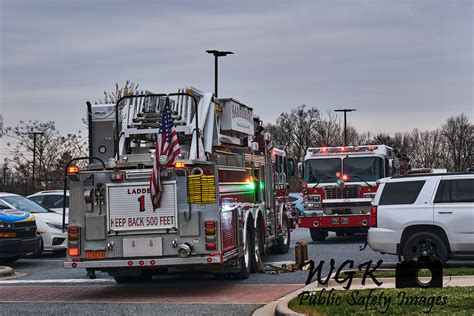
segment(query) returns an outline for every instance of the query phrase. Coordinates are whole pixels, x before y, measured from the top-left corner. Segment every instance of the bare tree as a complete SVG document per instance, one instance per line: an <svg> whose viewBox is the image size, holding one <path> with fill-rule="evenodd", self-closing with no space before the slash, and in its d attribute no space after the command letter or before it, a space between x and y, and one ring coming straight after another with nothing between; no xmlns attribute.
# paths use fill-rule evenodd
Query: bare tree
<svg viewBox="0 0 474 316"><path fill-rule="evenodd" d="M277 120L276 125L267 124L267 129L272 133L276 143L284 145L288 153L298 162L302 159L306 151L309 147L314 146L315 136L315 131L320 118L319 111L314 107L306 109L306 105L302 105L288 113L281 113Z"/></svg>
<svg viewBox="0 0 474 316"><path fill-rule="evenodd" d="M115 104L118 100L124 96L130 95L134 94L137 90L139 86L139 84L134 83L128 80L127 80L123 86L122 87L117 83L115 83L115 87L114 91L104 91L104 98L95 103L102 103L107 104L111 103ZM124 105L125 104L121 104L120 106L119 104L119 110L121 111Z"/></svg>
<svg viewBox="0 0 474 316"><path fill-rule="evenodd" d="M474 146L474 126L470 121L466 114L461 114L455 117L450 117L442 127L441 133L446 143L446 147L448 154L448 169L455 171L463 171L467 168L473 166Z"/></svg>
<svg viewBox="0 0 474 316"><path fill-rule="evenodd" d="M68 134L65 136L61 135L55 128L55 123L51 121L45 123L41 123L37 121L20 121L18 126L14 127L8 127L2 130L2 134L12 140L6 144L11 157L5 159L5 163L7 163L11 169L15 170L16 181L24 186L24 192L19 193L26 194L34 190L54 188L61 185L65 163L64 159L68 157L77 157L85 154L85 141L80 134ZM35 149L33 136L30 133L34 131L43 133L36 138L36 156L35 171L36 183L31 183L33 166L33 150Z"/></svg>
<svg viewBox="0 0 474 316"><path fill-rule="evenodd" d="M410 141L412 144L410 152L410 160L412 167L421 168L425 167L430 168L438 168L445 167L446 155L444 148L444 142L441 134L439 130L428 131L419 131L418 129L414 129L411 133L409 137L411 137Z"/></svg>

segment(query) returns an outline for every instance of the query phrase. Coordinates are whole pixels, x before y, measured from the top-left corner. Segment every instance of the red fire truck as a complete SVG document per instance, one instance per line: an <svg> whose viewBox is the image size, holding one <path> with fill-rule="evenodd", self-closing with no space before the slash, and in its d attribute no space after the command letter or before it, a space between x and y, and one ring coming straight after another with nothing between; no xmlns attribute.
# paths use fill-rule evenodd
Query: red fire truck
<svg viewBox="0 0 474 316"><path fill-rule="evenodd" d="M385 145L370 145L366 146L328 147L309 148L303 161L299 166L303 181L301 185L304 199L304 214L299 217L298 226L310 229L311 238L315 241L323 241L328 235L329 230L335 232L337 236L352 235L358 232L367 232L370 221L371 202L377 190L376 180L381 178L400 174L400 170L404 171L406 165L399 160L392 149Z"/></svg>
<svg viewBox="0 0 474 316"><path fill-rule="evenodd" d="M294 172L294 163L285 153L274 145L270 134L265 131L259 118L253 114L253 109L231 98L215 98L212 93L204 93L192 87L176 93L164 94L143 93L124 97L115 104L88 104L89 138L90 145L89 164L85 166L72 165L67 168L70 190L67 260L64 264L65 268L86 268L92 278L96 270L107 272L119 283L146 280L171 268L193 268L209 271L219 277L246 278L261 266L262 258L268 252L287 253L290 243L290 231L294 223L288 198L288 179ZM161 205L156 209L150 199L150 178L154 162L154 150L165 103L170 105L181 153L173 165L162 169L159 175L162 187Z"/></svg>

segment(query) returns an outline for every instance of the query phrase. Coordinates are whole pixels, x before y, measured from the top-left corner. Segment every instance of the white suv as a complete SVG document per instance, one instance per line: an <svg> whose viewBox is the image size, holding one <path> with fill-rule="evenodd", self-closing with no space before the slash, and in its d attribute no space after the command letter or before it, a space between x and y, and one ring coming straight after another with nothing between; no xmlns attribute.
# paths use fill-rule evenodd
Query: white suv
<svg viewBox="0 0 474 316"><path fill-rule="evenodd" d="M474 173L446 173L444 174L423 174L393 177L379 180L380 184L373 202L371 214L371 227L368 234L368 243L373 250L383 253L397 254L407 260L416 260L421 256L429 256L434 260L444 262L453 257L467 257L474 256Z"/></svg>

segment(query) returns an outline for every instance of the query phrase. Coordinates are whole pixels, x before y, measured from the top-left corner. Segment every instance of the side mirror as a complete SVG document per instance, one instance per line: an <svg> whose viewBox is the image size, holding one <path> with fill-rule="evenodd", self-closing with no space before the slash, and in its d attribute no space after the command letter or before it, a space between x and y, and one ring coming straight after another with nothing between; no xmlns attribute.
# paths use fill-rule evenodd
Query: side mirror
<svg viewBox="0 0 474 316"><path fill-rule="evenodd" d="M289 175L290 176L294 176L295 174L295 163L293 158L288 158L287 161L287 168Z"/></svg>

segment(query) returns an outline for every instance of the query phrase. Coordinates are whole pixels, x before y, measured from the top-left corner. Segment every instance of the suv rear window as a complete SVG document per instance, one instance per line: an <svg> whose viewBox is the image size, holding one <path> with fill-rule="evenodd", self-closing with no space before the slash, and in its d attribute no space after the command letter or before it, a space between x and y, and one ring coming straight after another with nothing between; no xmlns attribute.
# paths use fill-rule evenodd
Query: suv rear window
<svg viewBox="0 0 474 316"><path fill-rule="evenodd" d="M425 182L426 181L408 181L406 182L398 182L386 183L383 190L379 203L379 205L409 204L413 204L416 200Z"/></svg>
<svg viewBox="0 0 474 316"><path fill-rule="evenodd" d="M440 184L437 191L434 203L455 203L470 202L474 202L474 179L455 179L451 180L441 180Z"/></svg>

